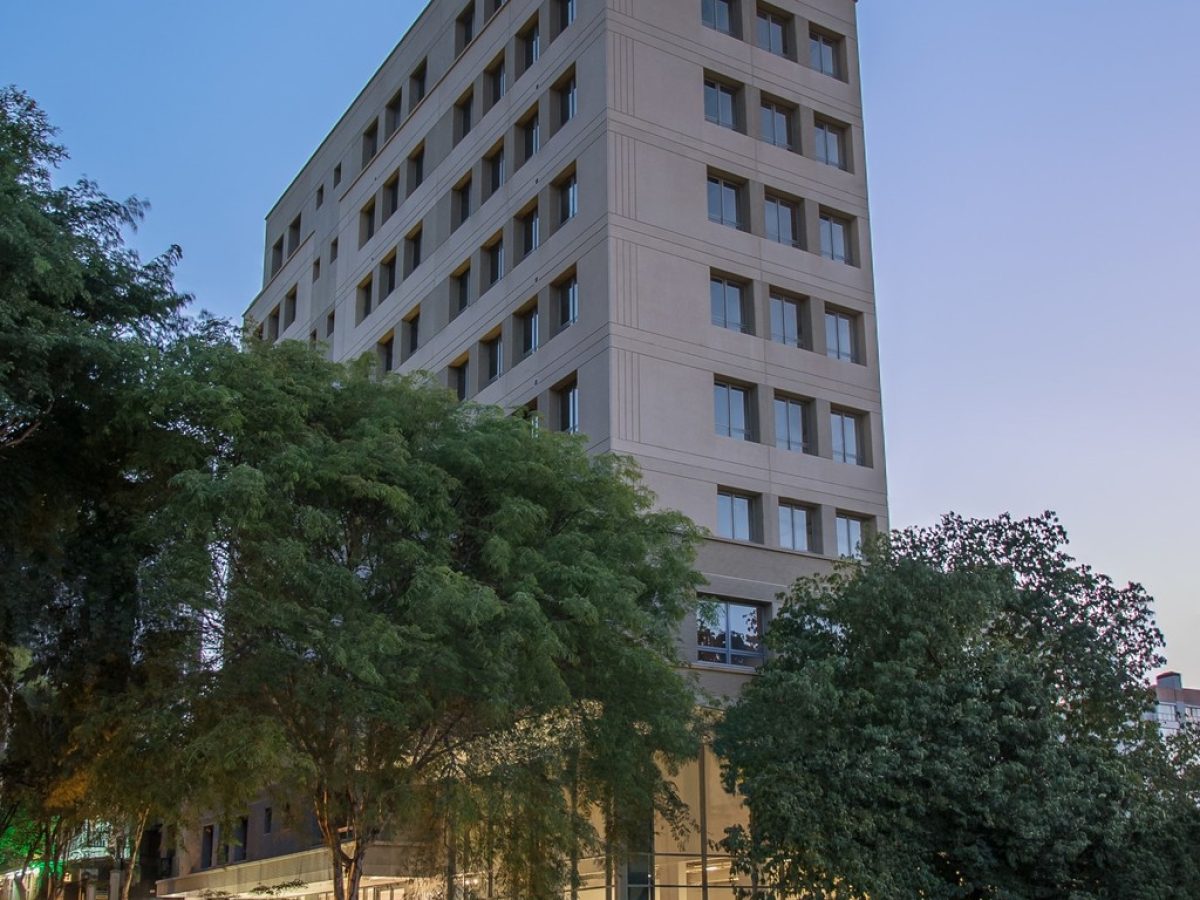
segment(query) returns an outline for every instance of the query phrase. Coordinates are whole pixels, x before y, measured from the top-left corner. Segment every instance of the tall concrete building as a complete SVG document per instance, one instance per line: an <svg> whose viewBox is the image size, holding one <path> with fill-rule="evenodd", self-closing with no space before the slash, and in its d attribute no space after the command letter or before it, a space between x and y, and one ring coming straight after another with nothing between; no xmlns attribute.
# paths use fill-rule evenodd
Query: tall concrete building
<svg viewBox="0 0 1200 900"><path fill-rule="evenodd" d="M263 289L247 311L266 339L324 341L335 359L376 354L381 371L427 370L464 398L537 412L547 427L585 434L592 451L631 454L661 505L682 511L713 533L699 552L706 588L680 636L681 655L713 695L733 695L763 657L760 637L779 591L886 526L886 489L854 0L432 0L267 215ZM716 762L707 753L678 780L699 828L681 843L660 832L650 856L629 863L608 896L729 900L728 862L712 846L743 814L720 787ZM159 896L197 896L203 889L237 891L268 877L265 869L213 868L220 842L211 829L178 859ZM279 877L320 884L284 862L257 809L245 821L243 866L268 866ZM405 889L382 848L368 867L370 888ZM592 872L583 896L605 896L603 878Z"/></svg>

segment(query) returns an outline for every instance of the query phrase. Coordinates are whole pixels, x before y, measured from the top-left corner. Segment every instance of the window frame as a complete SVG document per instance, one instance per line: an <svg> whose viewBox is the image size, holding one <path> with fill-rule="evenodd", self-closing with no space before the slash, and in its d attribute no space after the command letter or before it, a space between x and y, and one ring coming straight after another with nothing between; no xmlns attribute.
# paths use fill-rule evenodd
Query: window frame
<svg viewBox="0 0 1200 900"><path fill-rule="evenodd" d="M719 436L745 442L754 442L756 430L754 426L754 390L751 386L718 377L714 379L713 392L714 432Z"/></svg>
<svg viewBox="0 0 1200 900"><path fill-rule="evenodd" d="M699 595L695 611L697 633L695 645L696 661L701 663L733 666L750 669L755 668L765 662L766 654L763 638L767 622L767 605L753 601L710 595ZM732 625L731 605L753 612L755 634L746 636L756 638L757 648L734 647L734 630ZM723 633L723 640L719 643L702 643L702 630L705 626L703 609L705 605L722 608L721 627L709 629L714 640ZM705 653L718 658L704 658Z"/></svg>

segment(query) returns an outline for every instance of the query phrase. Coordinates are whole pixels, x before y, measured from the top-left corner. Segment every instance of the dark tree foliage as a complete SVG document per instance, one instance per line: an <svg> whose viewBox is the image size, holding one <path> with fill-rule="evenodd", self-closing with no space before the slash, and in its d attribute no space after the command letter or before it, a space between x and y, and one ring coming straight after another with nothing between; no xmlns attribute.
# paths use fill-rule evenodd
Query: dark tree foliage
<svg viewBox="0 0 1200 900"><path fill-rule="evenodd" d="M591 819L609 819L609 840L627 833L629 810L648 822L652 807L682 825L683 814L663 770L695 753L691 689L674 668L676 627L694 598L693 529L680 515L655 512L630 463L614 456L588 456L580 440L539 430L496 409L459 405L449 392L416 379L376 378L367 365L338 366L300 345L289 343L226 355L197 383L219 383L222 391L197 398L197 421L215 423L209 457L178 476L158 522L168 530L147 581L162 598L206 620L208 631L208 708L217 731L256 735L278 755L271 773L280 789L311 804L332 856L336 897L355 897L364 854L374 841L444 835L444 850L432 854L448 883L461 872L486 872L512 896L553 897L571 873L573 857L599 849Z"/></svg>
<svg viewBox="0 0 1200 900"><path fill-rule="evenodd" d="M109 199L90 181L56 188L50 174L66 155L40 108L18 89L0 89L0 596L0 822L27 822L34 855L52 864L74 832L89 817L104 817L114 824L144 822L156 803L150 795L168 784L129 777L133 768L159 759L150 751L171 745L182 721L163 691L177 680L156 681L181 643L180 623L161 622L139 594L139 569L155 549L147 525L180 462L194 460L201 446L165 412L161 383L187 356L184 345L202 339L203 328L180 319L184 298L171 285L178 247L145 264L123 244L123 235L141 219L144 203Z"/></svg>
<svg viewBox="0 0 1200 900"><path fill-rule="evenodd" d="M1052 514L1030 519L967 520L950 514L937 527L900 531L866 549L862 563L845 563L834 576L797 581L766 637L773 655L719 726L716 747L724 760L726 782L750 807L750 833L735 830L727 839L748 881L771 886L764 896L908 898L1163 898L1200 896L1191 856L1168 830L1195 836L1196 816L1195 756L1181 745L1168 753L1153 723L1141 721L1150 701L1148 675L1162 660L1150 599L1139 585L1119 586L1066 555L1066 534Z"/></svg>

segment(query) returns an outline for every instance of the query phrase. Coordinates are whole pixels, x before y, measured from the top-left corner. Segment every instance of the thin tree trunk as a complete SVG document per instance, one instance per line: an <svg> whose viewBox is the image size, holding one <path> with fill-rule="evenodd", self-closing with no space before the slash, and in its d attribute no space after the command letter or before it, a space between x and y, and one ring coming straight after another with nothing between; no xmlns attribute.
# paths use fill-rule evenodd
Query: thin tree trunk
<svg viewBox="0 0 1200 900"><path fill-rule="evenodd" d="M130 836L129 855L129 865L123 873L123 878L120 896L121 900L129 900L134 878L134 873L136 869L136 860L139 854L141 844L150 812L149 807L145 807L134 822L133 832Z"/></svg>

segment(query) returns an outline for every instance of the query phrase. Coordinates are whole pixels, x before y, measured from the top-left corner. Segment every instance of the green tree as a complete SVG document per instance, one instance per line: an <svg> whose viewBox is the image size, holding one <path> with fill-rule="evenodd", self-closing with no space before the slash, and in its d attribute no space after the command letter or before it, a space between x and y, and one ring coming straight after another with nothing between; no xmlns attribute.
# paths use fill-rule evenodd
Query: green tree
<svg viewBox="0 0 1200 900"><path fill-rule="evenodd" d="M142 565L155 551L153 517L180 465L194 465L206 445L174 414L167 385L206 351L231 344L219 327L182 318L184 298L171 284L178 247L145 264L123 242L146 208L140 200L113 201L88 180L57 188L50 177L65 155L41 109L19 89L0 89L0 484L0 795L0 811L19 810L28 832L42 835L36 854L51 870L72 829L88 817L101 819L130 834L125 846L135 848L151 811L171 806L154 792L175 790L171 782L131 775L176 746L181 718L168 696L185 683L176 676L188 658L188 623L162 619L140 590ZM173 732L161 729L164 710L175 713Z"/></svg>
<svg viewBox="0 0 1200 900"><path fill-rule="evenodd" d="M1196 882L1173 885L1145 873L1145 834L1171 810L1187 819L1185 767L1169 764L1156 729L1141 720L1148 704L1147 673L1160 663L1161 636L1153 622L1150 599L1138 584L1121 588L1066 555L1066 534L1052 514L1030 519L967 520L950 514L935 528L900 531L866 549L861 563L845 563L833 576L796 582L766 638L773 655L719 725L716 743L728 787L743 796L750 813L750 833L736 829L726 839L744 873L770 887L765 896L983 898L1196 897Z"/></svg>
<svg viewBox="0 0 1200 900"><path fill-rule="evenodd" d="M588 814L608 815L610 841L627 834L627 810L640 810L642 830L654 809L680 824L684 815L663 771L695 753L691 688L673 667L676 627L694 597L693 530L680 515L655 512L630 463L612 456L589 457L579 439L534 429L529 421L457 402L449 392L414 379L376 379L367 365L339 366L288 342L221 357L206 379L222 389L198 399L197 420L214 424L210 457L174 479L172 496L158 519L170 532L146 581L206 623L208 714L217 732L258 735L276 753L270 773L279 790L310 803L331 856L335 897L355 897L365 852L377 840L443 832L445 845L433 855L449 886L467 869L487 872L525 897L551 897L570 876L572 857L600 846ZM515 779L536 790L513 793Z"/></svg>

